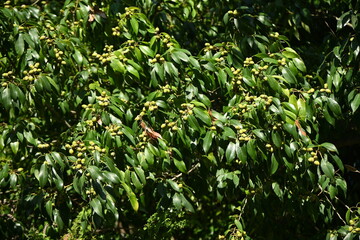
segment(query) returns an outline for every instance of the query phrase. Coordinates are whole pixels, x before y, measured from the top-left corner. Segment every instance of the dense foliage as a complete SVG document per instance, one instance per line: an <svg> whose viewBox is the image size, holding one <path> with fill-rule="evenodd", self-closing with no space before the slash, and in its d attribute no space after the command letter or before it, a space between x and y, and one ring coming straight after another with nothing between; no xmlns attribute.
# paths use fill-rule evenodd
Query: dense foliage
<svg viewBox="0 0 360 240"><path fill-rule="evenodd" d="M24 1L15 0L2 3L0 7L0 182L0 234L7 239L300 239L352 239L360 235L359 176L360 160L358 156L360 88L359 78L360 26L359 3L350 0L282 1L231 1L162 0L112 1L108 0Z"/></svg>

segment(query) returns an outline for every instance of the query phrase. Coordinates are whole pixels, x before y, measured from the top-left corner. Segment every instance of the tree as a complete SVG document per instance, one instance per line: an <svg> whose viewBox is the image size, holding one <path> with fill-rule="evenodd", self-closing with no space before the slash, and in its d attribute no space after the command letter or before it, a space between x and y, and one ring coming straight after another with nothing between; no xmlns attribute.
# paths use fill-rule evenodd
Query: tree
<svg viewBox="0 0 360 240"><path fill-rule="evenodd" d="M357 186L351 183L357 176L357 160L344 162L338 140L346 130L359 134L356 124L359 114L360 96L358 89L359 50L357 5L350 1L287 3L220 1L214 4L208 1L111 1L42 1L44 2L6 1L0 11L0 28L3 34L0 44L1 83L0 92L0 140L1 234L7 238L58 239L123 239L215 239L321 239L352 238L360 234ZM314 19L333 30L330 34L312 33L318 26L313 23ZM326 10L333 14L328 22ZM321 38L322 44L312 44Z"/></svg>

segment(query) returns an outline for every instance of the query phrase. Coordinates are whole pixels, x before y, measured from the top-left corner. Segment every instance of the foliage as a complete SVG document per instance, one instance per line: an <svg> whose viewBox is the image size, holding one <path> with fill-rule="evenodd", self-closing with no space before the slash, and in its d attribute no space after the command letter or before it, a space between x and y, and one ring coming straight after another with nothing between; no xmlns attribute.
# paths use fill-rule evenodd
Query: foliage
<svg viewBox="0 0 360 240"><path fill-rule="evenodd" d="M355 173L358 162L343 162L338 142L348 132L359 133L356 123L359 117L359 45L358 6L348 1L304 1L304 4L261 1L192 1L117 1L65 0L61 4L57 1L6 1L0 9L1 50L0 125L0 179L1 203L0 233L7 238L56 239L167 239L171 238L204 239L274 239L335 239L340 236L349 239L360 235L358 197L344 167ZM318 28L312 23L315 18L326 25L325 13L329 7L337 28L330 34L319 33L312 40L309 34ZM322 39L322 44L309 44L318 39Z"/></svg>

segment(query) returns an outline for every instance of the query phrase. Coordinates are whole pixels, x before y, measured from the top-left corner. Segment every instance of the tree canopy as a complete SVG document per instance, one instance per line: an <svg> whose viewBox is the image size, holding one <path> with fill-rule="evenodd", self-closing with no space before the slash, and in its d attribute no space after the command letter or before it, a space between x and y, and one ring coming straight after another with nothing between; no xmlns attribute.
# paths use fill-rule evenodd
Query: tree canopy
<svg viewBox="0 0 360 240"><path fill-rule="evenodd" d="M360 110L359 54L360 50L359 2L347 0L266 1L262 0L247 1L223 0L216 1L180 0L92 0L40 1L12 0L0 4L0 207L0 234L7 239L275 239L352 239L360 236L359 180Z"/></svg>

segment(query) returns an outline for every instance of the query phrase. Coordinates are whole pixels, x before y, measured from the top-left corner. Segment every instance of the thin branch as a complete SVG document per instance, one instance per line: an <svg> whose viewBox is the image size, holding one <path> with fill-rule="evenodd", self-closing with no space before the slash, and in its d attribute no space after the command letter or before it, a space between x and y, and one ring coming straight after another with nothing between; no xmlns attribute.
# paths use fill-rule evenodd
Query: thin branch
<svg viewBox="0 0 360 240"><path fill-rule="evenodd" d="M200 166L200 163L198 163L194 165L186 174L189 174L193 171L198 167ZM184 173L179 173L179 174L174 176L171 180L176 180L176 179L181 177L183 174Z"/></svg>
<svg viewBox="0 0 360 240"><path fill-rule="evenodd" d="M341 221L346 225L346 222L341 216L338 212L335 207L332 203L331 201L325 193L324 195L325 197L330 204L332 208L335 212ZM320 187L321 191L326 193L329 194L329 193L322 189L321 185L319 184L317 185Z"/></svg>

